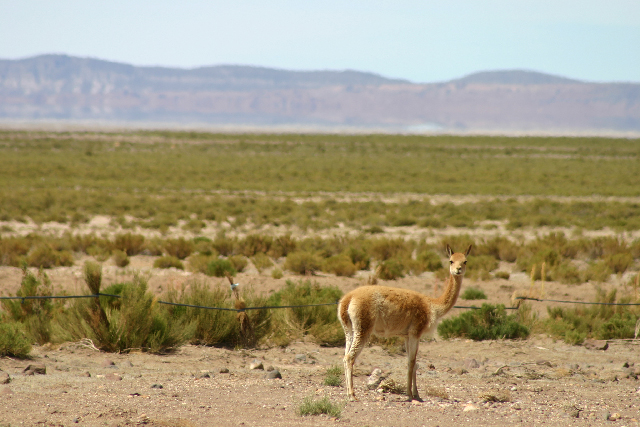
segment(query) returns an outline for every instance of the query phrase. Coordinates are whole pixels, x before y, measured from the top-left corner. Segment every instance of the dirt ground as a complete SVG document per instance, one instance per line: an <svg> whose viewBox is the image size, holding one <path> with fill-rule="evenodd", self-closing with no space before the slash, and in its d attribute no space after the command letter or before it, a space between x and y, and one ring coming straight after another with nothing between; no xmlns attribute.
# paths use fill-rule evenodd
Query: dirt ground
<svg viewBox="0 0 640 427"><path fill-rule="evenodd" d="M322 385L327 368L342 363L343 349L322 347L309 342L297 342L288 347L237 350L184 345L174 354L161 356L144 353L108 354L92 349L86 342L34 347L31 360L0 359L0 426L121 426L144 425L167 426L366 426L535 425L603 425L640 426L640 382L634 378L640 374L639 341L609 341L607 350L599 350L594 346L570 346L543 336L535 336L523 341L485 341L449 340L423 341L418 356L418 386L423 402L406 402L406 396L366 389L368 376L376 367L396 383L406 384L406 358L375 345L365 348L356 365L356 391L359 402L346 402L345 388ZM510 278L475 282L465 277L462 290L471 285L486 291L488 302L509 305L512 294L517 291L553 299L593 301L596 287L591 284L567 285L554 282L536 282L533 287L527 275L516 270L514 265L503 263L499 269L511 273ZM226 285L224 280L174 269L164 270L152 268L154 257L140 255L131 258L131 265L124 269L116 267L110 259L103 264L103 286L128 279L136 271L149 277L149 289L158 294L196 279ZM81 271L85 258L78 258L74 266L47 270L56 290L72 293L86 293ZM259 293L270 293L282 287L286 279L299 280L304 278L286 273L282 279L272 279L269 270L258 272L251 264L236 280ZM340 419L326 416L298 416L299 403L307 396L326 397L344 407ZM442 284L432 272L381 283L436 295L442 292ZM310 279L325 285L335 285L346 292L366 282L371 272L359 272L353 279L321 274ZM20 269L0 266L0 295L14 295L20 284ZM604 287L618 287L622 293L629 277L613 277ZM46 373L29 375L28 365L44 365ZM272 366L281 373L282 379L265 378ZM533 301L533 308L544 317L547 305ZM254 358L262 361L264 369L249 369ZM458 300L457 305L480 304L482 302ZM462 309L453 309L447 316L458 315Z"/></svg>

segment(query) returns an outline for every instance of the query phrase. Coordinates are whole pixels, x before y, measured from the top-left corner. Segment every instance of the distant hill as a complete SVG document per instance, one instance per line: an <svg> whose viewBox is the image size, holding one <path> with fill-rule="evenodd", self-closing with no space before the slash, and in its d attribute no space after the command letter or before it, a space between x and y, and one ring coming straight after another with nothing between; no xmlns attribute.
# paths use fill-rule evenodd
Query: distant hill
<svg viewBox="0 0 640 427"><path fill-rule="evenodd" d="M394 130L437 129L444 131L640 131L640 83L590 83L531 71L513 70L480 72L444 83L420 84L359 71L293 71L244 66L216 66L187 69L156 67L141 67L89 58L80 58L63 55L45 55L19 60L0 60L0 119L40 120L47 119L254 125L290 124L295 125L374 127Z"/></svg>

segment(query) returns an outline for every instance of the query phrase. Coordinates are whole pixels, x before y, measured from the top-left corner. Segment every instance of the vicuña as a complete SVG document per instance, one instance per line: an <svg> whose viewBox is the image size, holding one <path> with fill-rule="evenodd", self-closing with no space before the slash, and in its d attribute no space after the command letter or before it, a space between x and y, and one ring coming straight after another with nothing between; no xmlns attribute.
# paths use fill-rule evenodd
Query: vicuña
<svg viewBox="0 0 640 427"><path fill-rule="evenodd" d="M448 244L446 249L450 265L450 274L445 283L444 293L438 298L429 297L414 291L384 286L362 286L346 294L340 301L338 308L338 317L344 329L346 341L344 362L347 390L350 400L356 400L353 382L353 369L355 361L372 334L383 337L400 336L404 337L408 359L407 390L409 400L420 400L416 383L416 357L421 336L434 333L438 322L454 305L458 297L466 267L467 259L471 249L471 244L465 253L454 253Z"/></svg>

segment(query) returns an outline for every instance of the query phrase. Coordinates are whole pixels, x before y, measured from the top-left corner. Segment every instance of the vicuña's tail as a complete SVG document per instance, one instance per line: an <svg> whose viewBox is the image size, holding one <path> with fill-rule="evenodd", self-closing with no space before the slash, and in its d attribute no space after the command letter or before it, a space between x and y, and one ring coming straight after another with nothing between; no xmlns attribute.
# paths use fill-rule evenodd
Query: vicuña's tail
<svg viewBox="0 0 640 427"><path fill-rule="evenodd" d="M349 329L350 331L352 328L352 324L351 319L348 313L348 308L351 300L351 296L347 295L340 300L338 307L338 317L340 322L345 330Z"/></svg>

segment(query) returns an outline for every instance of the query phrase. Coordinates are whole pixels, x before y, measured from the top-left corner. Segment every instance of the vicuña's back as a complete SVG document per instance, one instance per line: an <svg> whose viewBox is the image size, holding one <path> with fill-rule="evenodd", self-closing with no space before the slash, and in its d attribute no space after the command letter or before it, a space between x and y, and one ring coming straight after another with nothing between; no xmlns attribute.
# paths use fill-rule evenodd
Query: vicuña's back
<svg viewBox="0 0 640 427"><path fill-rule="evenodd" d="M452 308L458 297L467 259L471 246L464 253L454 253L447 244L450 266L450 275L446 282L444 294L437 298L432 298L414 291L384 286L364 286L351 291L341 299L338 309L338 315L345 332L346 341L344 363L348 396L355 401L352 373L355 360L372 334L384 337L397 336L405 337L408 360L408 395L410 400L419 399L416 381L415 363L420 337L434 332L439 319Z"/></svg>

